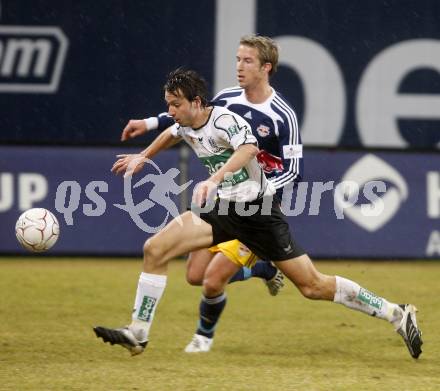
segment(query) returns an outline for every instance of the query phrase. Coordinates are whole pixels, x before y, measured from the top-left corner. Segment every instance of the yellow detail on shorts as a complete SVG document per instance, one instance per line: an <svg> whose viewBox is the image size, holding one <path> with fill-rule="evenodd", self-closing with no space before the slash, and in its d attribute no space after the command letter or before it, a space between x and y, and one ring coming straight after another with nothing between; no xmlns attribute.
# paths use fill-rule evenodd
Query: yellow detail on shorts
<svg viewBox="0 0 440 391"><path fill-rule="evenodd" d="M216 253L221 252L229 259L234 263L240 266L244 266L250 268L256 263L257 257L254 253L238 240L232 240L230 241L224 242L217 245L213 246L209 249L212 253Z"/></svg>

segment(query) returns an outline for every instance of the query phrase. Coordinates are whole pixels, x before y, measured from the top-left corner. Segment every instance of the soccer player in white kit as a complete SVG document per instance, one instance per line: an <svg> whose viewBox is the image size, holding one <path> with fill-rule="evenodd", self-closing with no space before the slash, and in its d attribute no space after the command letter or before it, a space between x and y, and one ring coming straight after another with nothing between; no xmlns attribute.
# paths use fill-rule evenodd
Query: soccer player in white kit
<svg viewBox="0 0 440 391"><path fill-rule="evenodd" d="M224 106L244 118L251 126L253 134L257 138L260 150L257 158L267 177L275 187L281 200L283 187L289 184L293 186L302 178L302 145L295 111L287 100L269 84L270 77L277 72L279 53L278 45L270 37L255 35L246 35L241 38L236 57L237 85L220 91L211 102L214 106ZM189 255L187 265L187 281L193 285L201 285L206 268L213 257L225 257L243 267L231 278L230 282L245 280L251 277L259 277L266 285L271 295L276 296L283 285L283 275L269 263L258 261L256 256L237 240L232 240L207 249L193 252ZM121 139L125 140L136 137L156 128L162 131L175 123L172 117L164 113L156 117L151 117L144 120L130 120L123 131ZM212 332L206 334L212 337Z"/></svg>

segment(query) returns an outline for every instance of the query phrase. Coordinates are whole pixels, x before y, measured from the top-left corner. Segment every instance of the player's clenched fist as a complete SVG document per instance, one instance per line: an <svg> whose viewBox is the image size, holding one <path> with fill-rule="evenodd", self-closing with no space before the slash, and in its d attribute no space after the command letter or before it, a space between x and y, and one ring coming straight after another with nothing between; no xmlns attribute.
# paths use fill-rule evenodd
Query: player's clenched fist
<svg viewBox="0 0 440 391"><path fill-rule="evenodd" d="M123 130L121 137L121 141L125 141L129 139L137 137L144 134L148 131L148 128L146 123L145 120L139 120L131 119L127 124Z"/></svg>
<svg viewBox="0 0 440 391"><path fill-rule="evenodd" d="M192 203L202 208L206 202L211 200L215 196L218 184L210 180L206 180L196 185L193 192Z"/></svg>

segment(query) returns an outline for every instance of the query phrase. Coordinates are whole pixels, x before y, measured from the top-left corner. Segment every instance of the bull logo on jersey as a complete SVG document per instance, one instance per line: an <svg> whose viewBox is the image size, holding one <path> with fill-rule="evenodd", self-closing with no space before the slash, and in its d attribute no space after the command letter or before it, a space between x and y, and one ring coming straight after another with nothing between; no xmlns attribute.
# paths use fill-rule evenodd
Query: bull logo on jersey
<svg viewBox="0 0 440 391"><path fill-rule="evenodd" d="M257 130L258 135L263 138L268 136L270 133L270 128L267 126L263 125L259 125L256 130Z"/></svg>

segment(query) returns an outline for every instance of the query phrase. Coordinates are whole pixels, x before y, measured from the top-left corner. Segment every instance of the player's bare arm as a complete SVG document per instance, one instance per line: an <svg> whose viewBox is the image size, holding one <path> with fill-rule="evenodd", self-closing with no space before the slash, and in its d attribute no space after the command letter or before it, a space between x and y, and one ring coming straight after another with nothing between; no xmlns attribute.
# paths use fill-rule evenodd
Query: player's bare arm
<svg viewBox="0 0 440 391"><path fill-rule="evenodd" d="M193 203L201 207L204 203L215 190L220 183L227 177L229 173L233 173L239 170L248 164L258 154L259 150L254 144L244 144L239 147L231 156L225 164L215 173L205 181L199 183L194 192L193 199Z"/></svg>
<svg viewBox="0 0 440 391"><path fill-rule="evenodd" d="M143 168L146 159L150 159L163 150L171 147L179 142L182 138L173 136L171 132L171 128L168 128L157 137L148 147L138 154L125 154L117 155L118 159L114 164L111 171L117 175L123 173L126 175L131 175L137 173Z"/></svg>
<svg viewBox="0 0 440 391"><path fill-rule="evenodd" d="M257 146L253 144L245 144L238 147L225 164L216 172L210 177L210 180L215 183L219 184L225 179L225 175L229 173L233 173L237 171L245 166L258 154L259 150Z"/></svg>

